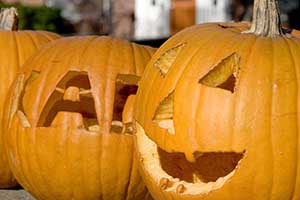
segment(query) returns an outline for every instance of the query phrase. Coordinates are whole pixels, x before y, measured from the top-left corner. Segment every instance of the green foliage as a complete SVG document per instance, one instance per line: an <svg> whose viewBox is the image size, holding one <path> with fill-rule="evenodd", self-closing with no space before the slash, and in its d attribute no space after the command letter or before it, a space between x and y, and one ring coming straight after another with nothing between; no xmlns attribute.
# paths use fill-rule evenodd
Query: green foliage
<svg viewBox="0 0 300 200"><path fill-rule="evenodd" d="M26 30L30 29L31 30L43 30L64 34L72 33L74 31L72 26L65 20L61 17L61 10L57 8L51 8L44 6L27 6L20 4L9 4L1 3L0 1L0 6L1 8L14 6L18 9L19 17L19 29L22 30L26 29Z"/></svg>

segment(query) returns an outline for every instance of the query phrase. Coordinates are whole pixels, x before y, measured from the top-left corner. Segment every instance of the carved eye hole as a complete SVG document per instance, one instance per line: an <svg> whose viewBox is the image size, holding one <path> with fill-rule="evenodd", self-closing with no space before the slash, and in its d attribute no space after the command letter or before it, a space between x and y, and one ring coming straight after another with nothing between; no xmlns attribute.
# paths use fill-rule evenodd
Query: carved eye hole
<svg viewBox="0 0 300 200"><path fill-rule="evenodd" d="M158 68L162 76L165 76L168 72L171 67L175 61L178 55L182 50L185 45L186 44L181 44L175 47L170 49L160 56L159 58L154 64L155 67Z"/></svg>
<svg viewBox="0 0 300 200"><path fill-rule="evenodd" d="M33 70L30 75L28 79L25 82L25 76L24 74L20 74L17 78L16 84L14 88L11 100L9 104L10 108L9 109L9 127L11 126L11 122L14 114L16 113L20 120L21 125L24 127L29 127L31 126L26 115L25 114L22 101L23 101L24 94L28 87L33 81L37 79L41 72Z"/></svg>
<svg viewBox="0 0 300 200"><path fill-rule="evenodd" d="M116 78L115 93L114 101L113 114L112 120L111 129L112 132L121 133L132 133L133 129L132 124L132 116L134 103L130 98L131 95L135 95L137 91L138 87L138 83L140 79L140 77L134 75L126 74L118 74Z"/></svg>
<svg viewBox="0 0 300 200"><path fill-rule="evenodd" d="M240 58L236 53L234 53L224 59L213 68L209 73L199 80L199 83L210 87L217 87L222 89L227 90L233 93L235 87L237 74L238 74Z"/></svg>
<svg viewBox="0 0 300 200"><path fill-rule="evenodd" d="M41 113L39 120L37 124L38 127L60 126L64 126L67 124L70 126L74 126L77 128L84 128L91 131L97 131L99 128L93 95L92 95L90 82L89 80L88 73L83 71L69 71L62 79L58 84L54 91L51 95Z"/></svg>
<svg viewBox="0 0 300 200"><path fill-rule="evenodd" d="M90 81L89 80L88 73L84 71L69 71L59 83L58 82L57 88L64 89L66 89L72 86L79 88L81 89L79 90L87 90L91 89Z"/></svg>
<svg viewBox="0 0 300 200"><path fill-rule="evenodd" d="M173 118L174 98L174 92L172 92L162 101L156 110L155 114L153 118L153 122L157 124L160 127L167 130L171 135L175 135L175 131L174 127Z"/></svg>

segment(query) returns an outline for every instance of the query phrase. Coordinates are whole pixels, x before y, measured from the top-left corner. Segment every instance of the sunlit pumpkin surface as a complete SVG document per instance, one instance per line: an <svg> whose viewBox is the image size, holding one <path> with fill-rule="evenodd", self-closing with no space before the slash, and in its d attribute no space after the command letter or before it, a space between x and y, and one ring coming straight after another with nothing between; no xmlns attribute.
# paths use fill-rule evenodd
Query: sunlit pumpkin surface
<svg viewBox="0 0 300 200"><path fill-rule="evenodd" d="M137 90L139 80L148 61L153 53L154 49L107 37L90 36L65 38L50 44L29 60L13 84L8 107L5 114L6 120L5 124L9 131L5 135L5 139L11 168L19 182L38 199L113 199L146 199L147 191L137 171L137 163L133 153L132 126L132 116L134 104L134 96Z"/></svg>
<svg viewBox="0 0 300 200"><path fill-rule="evenodd" d="M137 150L144 180L155 199L256 200L274 199L283 200L300 200L300 150L299 115L300 39L288 34L281 37L269 38L241 32L248 29L248 25L232 23L224 24L213 23L194 26L180 32L168 40L154 55L148 65L141 81L137 96L136 127Z"/></svg>
<svg viewBox="0 0 300 200"><path fill-rule="evenodd" d="M2 131L6 132L8 130L2 128L2 116L5 105L5 98L9 90L10 85L13 81L16 76L17 72L27 59L32 55L40 48L47 43L56 39L60 37L56 34L52 33L43 31L8 31L0 30L0 70L1 77L0 92L1 90L0 99L0 122L1 120L0 129L2 135ZM9 169L8 162L4 152L3 146L2 137L0 137L0 188L4 188L13 187L17 184L13 177L11 172Z"/></svg>

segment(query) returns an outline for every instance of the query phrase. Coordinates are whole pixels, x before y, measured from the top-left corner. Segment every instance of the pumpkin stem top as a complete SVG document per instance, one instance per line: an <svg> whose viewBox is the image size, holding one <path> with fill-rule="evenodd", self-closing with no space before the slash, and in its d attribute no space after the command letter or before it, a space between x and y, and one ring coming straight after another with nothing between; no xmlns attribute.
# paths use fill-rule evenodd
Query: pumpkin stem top
<svg viewBox="0 0 300 200"><path fill-rule="evenodd" d="M13 7L9 8L1 8L0 13L0 30L9 30L13 31L14 30L18 30L18 16L17 9Z"/></svg>
<svg viewBox="0 0 300 200"><path fill-rule="evenodd" d="M273 38L284 34L281 28L280 13L278 4L278 0L255 0L254 3L253 15L253 19L252 24L250 30L245 32L246 33L253 33L256 35L269 37Z"/></svg>

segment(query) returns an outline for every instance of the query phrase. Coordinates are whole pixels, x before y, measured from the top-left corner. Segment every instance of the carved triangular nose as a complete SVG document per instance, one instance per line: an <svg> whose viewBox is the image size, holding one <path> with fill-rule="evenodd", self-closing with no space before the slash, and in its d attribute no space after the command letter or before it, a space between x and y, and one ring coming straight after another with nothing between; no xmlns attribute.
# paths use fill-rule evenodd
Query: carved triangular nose
<svg viewBox="0 0 300 200"><path fill-rule="evenodd" d="M79 102L80 100L79 92L79 88L77 87L72 86L68 87L65 91L63 98L63 100L67 101L65 100L67 100L75 102Z"/></svg>

